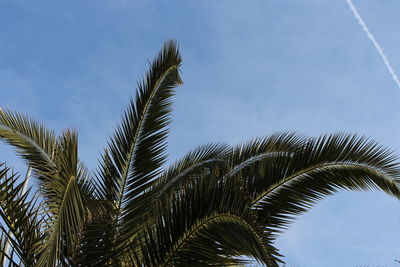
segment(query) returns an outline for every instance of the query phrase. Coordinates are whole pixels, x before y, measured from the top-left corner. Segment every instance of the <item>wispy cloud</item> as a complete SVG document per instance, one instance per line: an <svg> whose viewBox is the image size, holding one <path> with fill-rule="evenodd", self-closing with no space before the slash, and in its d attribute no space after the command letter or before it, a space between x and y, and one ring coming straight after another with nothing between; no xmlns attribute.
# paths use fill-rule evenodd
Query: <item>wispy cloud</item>
<svg viewBox="0 0 400 267"><path fill-rule="evenodd" d="M400 90L400 81L397 74L395 72L382 48L377 41L374 36L370 31L366 24L354 5L351 0L346 0L346 1L354 15L356 19L361 26L364 32L366 32L366 33L368 37L372 42L377 50L393 79L399 88Z"/></svg>

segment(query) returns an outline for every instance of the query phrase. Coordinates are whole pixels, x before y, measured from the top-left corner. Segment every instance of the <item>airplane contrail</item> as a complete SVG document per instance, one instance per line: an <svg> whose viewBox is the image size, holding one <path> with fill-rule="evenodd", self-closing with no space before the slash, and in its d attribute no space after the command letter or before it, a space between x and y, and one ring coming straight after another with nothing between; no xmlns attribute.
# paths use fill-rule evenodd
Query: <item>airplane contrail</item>
<svg viewBox="0 0 400 267"><path fill-rule="evenodd" d="M379 44L373 35L370 31L366 24L357 10L352 2L352 0L346 0L346 1L354 15L356 19L361 26L363 30L367 35L374 45L382 59L385 65L399 89L400 89L400 82L399 78L394 70L391 65L381 46Z"/></svg>

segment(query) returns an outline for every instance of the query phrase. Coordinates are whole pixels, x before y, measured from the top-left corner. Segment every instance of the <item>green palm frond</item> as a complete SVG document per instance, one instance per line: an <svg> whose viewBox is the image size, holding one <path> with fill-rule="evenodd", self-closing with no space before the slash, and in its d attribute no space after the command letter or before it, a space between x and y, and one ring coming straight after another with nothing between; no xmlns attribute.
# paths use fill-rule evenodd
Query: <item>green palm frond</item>
<svg viewBox="0 0 400 267"><path fill-rule="evenodd" d="M163 49L153 62L143 81L139 83L135 102L131 100L121 123L116 129L112 139L109 143L109 148L103 157L99 173L103 181L104 191L112 202L116 202L117 213L123 215L125 221L130 221L130 211L131 207L135 206L135 198L150 186L151 182L160 172L160 167L165 161L166 138L168 131L166 127L170 124L171 98L174 94L174 88L182 83L179 74L179 68L181 64L181 58L175 41L168 41Z"/></svg>
<svg viewBox="0 0 400 267"><path fill-rule="evenodd" d="M10 249L12 250L5 251L7 250L6 248L8 245L9 235L8 235L3 232L1 232L0 235L0 260L2 264L3 267L16 267L20 266L20 265L15 258L16 252L15 254L15 250L12 246Z"/></svg>
<svg viewBox="0 0 400 267"><path fill-rule="evenodd" d="M182 83L179 71L182 60L176 42L168 41L152 63L142 82L138 84L136 99L131 101L100 159L100 165L95 174L91 174L78 158L78 137L75 131L67 130L58 136L29 117L0 108L0 139L10 144L25 161L38 182L33 185L39 187L38 194L25 192L24 185L4 164L0 164L0 261L11 266L173 266L242 266L251 258L266 266L279 266L281 256L274 244L277 234L287 227L298 215L308 210L319 200L340 190L359 190L378 189L400 199L400 165L393 153L366 138L355 135L339 134L310 138L294 133L280 133L232 147L224 144L213 143L198 147L167 168L163 169L166 158L166 149L174 89Z"/></svg>
<svg viewBox="0 0 400 267"><path fill-rule="evenodd" d="M228 164L228 157L230 149L229 145L214 143L202 145L190 152L180 160L164 171L162 175L157 179L152 187L142 195L136 199L136 204L137 202L135 213L147 215L137 218L142 220L139 224L137 219L135 221L139 226L133 229L133 231L127 233L124 238L132 237L132 233L136 232L137 233L144 227L151 222L155 222L156 220L155 214L158 207L157 202L166 195L168 195L176 190L180 191L185 184L193 180L200 180L204 175L212 173L218 175L226 172L229 167Z"/></svg>
<svg viewBox="0 0 400 267"><path fill-rule="evenodd" d="M259 162L266 158L270 158L270 153L281 152L292 152L297 149L298 146L302 144L305 138L303 135L295 133L278 133L262 138L257 138L251 141L237 146L232 150L231 155L231 164L235 167L231 169L239 168L244 168L249 166L253 163Z"/></svg>
<svg viewBox="0 0 400 267"><path fill-rule="evenodd" d="M15 254L14 257L4 251L8 245L2 246L2 255L10 255L8 259L10 263L14 262L17 257L20 262L26 266L33 266L37 259L38 251L40 245L43 241L43 235L40 231L40 228L42 221L39 216L37 208L34 201L28 199L29 191L23 192L24 183L18 183L18 176L15 174L9 174L9 169L0 163L0 216L4 224L0 224L0 229L2 233L2 242L8 243L12 250L11 254Z"/></svg>
<svg viewBox="0 0 400 267"><path fill-rule="evenodd" d="M166 170L157 181L157 182L152 190L156 191L157 197L158 198L174 189L183 182L188 182L192 179L195 179L203 176L204 172L210 172L219 169L221 173L227 171L229 167L228 162L228 156L231 148L228 145L215 143L203 145L190 152Z"/></svg>
<svg viewBox="0 0 400 267"><path fill-rule="evenodd" d="M243 260L236 256L247 255L271 266L276 266L276 250L272 250L263 243L266 238L262 227L254 223L255 221L248 206L250 200L234 181L220 182L210 175L205 175L202 179L185 184L185 189L166 198L160 202L156 225L148 227L139 241L141 255L137 256L136 261L148 266L189 266L210 265L223 266L243 263Z"/></svg>
<svg viewBox="0 0 400 267"><path fill-rule="evenodd" d="M243 180L245 188L250 192L254 192L258 186L253 179L254 174L258 172L265 162L283 157L286 158L290 158L295 151L301 146L304 140L304 136L296 133L279 133L262 138L258 138L246 143L239 145L232 149L230 156L230 170L225 175L228 179L238 175L244 178Z"/></svg>
<svg viewBox="0 0 400 267"><path fill-rule="evenodd" d="M164 164L166 157L165 150L172 103L171 99L174 94L174 88L182 83L179 73L179 68L181 64L181 57L175 41L168 41L151 65L142 82L138 84L136 99L131 101L120 124L116 129L102 158L98 175L100 179L101 192L104 200L109 201L113 207L113 213L109 214L109 223L118 229L109 235L114 235L111 239L122 247L125 242L129 241L129 237L136 234L143 226L146 218L147 208L144 204L149 202L149 198L143 194L152 184L155 178L159 176L162 164ZM116 251L112 250L111 254L116 255Z"/></svg>
<svg viewBox="0 0 400 267"><path fill-rule="evenodd" d="M31 166L41 182L45 183L46 178L49 180L56 167L54 161L53 162L57 144L55 135L53 131L49 130L43 125L34 121L30 118L19 113L4 110L0 108L0 139L4 140L14 147L19 155L26 160L29 166Z"/></svg>
<svg viewBox="0 0 400 267"><path fill-rule="evenodd" d="M378 189L400 199L400 190L396 181L400 176L400 166L395 162L396 158L390 151L380 146L376 143L366 138L355 135L336 134L327 136L323 136L317 139L311 138L297 151L290 157L278 157L265 162L263 173L259 172L256 176L255 183L263 185L264 189L253 198L253 208L257 210L259 220L269 227L279 229L285 228L293 219L297 215L308 210L319 200L340 190L361 190Z"/></svg>
<svg viewBox="0 0 400 267"><path fill-rule="evenodd" d="M41 257L39 259L38 266L55 266L61 261L68 257L67 262L74 259L77 255L73 255L76 242L80 240L80 233L82 225L89 215L85 196L79 186L79 180L84 179L81 175L85 172L79 172L79 166L77 146L78 142L76 133L68 130L63 133L58 142L60 149L55 157L56 162L59 170L49 187L53 190L45 196L46 211L52 217L46 223L44 227L48 229L48 233Z"/></svg>
<svg viewBox="0 0 400 267"><path fill-rule="evenodd" d="M91 221L84 225L80 242L77 254L77 261L79 264L79 266L109 266L109 262L115 262L114 266L119 266L119 255L113 255L114 249L116 245L113 238L115 234L116 226L110 223L109 217L104 214L97 214Z"/></svg>

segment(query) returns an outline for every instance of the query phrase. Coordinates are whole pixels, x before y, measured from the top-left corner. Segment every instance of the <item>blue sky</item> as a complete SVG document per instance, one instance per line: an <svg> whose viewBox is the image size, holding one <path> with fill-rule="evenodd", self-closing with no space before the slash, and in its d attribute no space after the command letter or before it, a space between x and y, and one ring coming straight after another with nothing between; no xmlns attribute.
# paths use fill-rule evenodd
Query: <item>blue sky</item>
<svg viewBox="0 0 400 267"><path fill-rule="evenodd" d="M295 131L315 136L338 131L355 132L369 136L400 154L400 110L400 91L390 76L377 52L357 23L344 0L176 1L130 1L126 0L70 1L0 1L0 106L27 113L58 131L67 127L78 128L80 136L80 156L91 168L95 167L99 155L134 91L137 83L166 38L174 37L179 41L183 58L182 76L185 84L177 90L169 147L170 159L175 160L199 144L216 140L233 144L280 131ZM394 260L400 258L400 202L378 192L342 192L321 202L310 212L300 217L276 242L284 256L287 266L400 266ZM394 69L400 71L399 2L395 0L353 0L359 11L390 59ZM6 161L19 169L24 169L7 146L0 144L0 161Z"/></svg>

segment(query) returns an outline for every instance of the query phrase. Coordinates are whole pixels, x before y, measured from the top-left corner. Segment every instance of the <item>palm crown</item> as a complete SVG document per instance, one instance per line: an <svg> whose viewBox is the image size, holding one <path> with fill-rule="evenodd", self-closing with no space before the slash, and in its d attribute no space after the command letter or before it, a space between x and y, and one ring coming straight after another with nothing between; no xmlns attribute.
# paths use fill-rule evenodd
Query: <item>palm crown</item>
<svg viewBox="0 0 400 267"><path fill-rule="evenodd" d="M175 41L168 41L151 65L142 82L138 84L136 98L130 102L121 122L116 128L101 157L98 170L91 174L78 158L77 133L72 130L65 130L59 135L28 117L11 111L0 109L0 138L13 146L29 167L35 180L33 194L24 190L24 182L3 163L0 167L0 215L2 219L0 242L0 258L11 266L167 266L232 265L243 264L248 256L268 266L277 266L282 259L274 245L275 237L298 215L312 207L316 201L341 189L356 190L379 189L399 199L400 192L397 182L400 176L400 169L392 152L365 138L354 135L336 134L312 138L293 133L283 133L261 138L236 146L214 143L200 146L164 170L168 130L174 88L182 83L180 77L181 57Z"/></svg>

